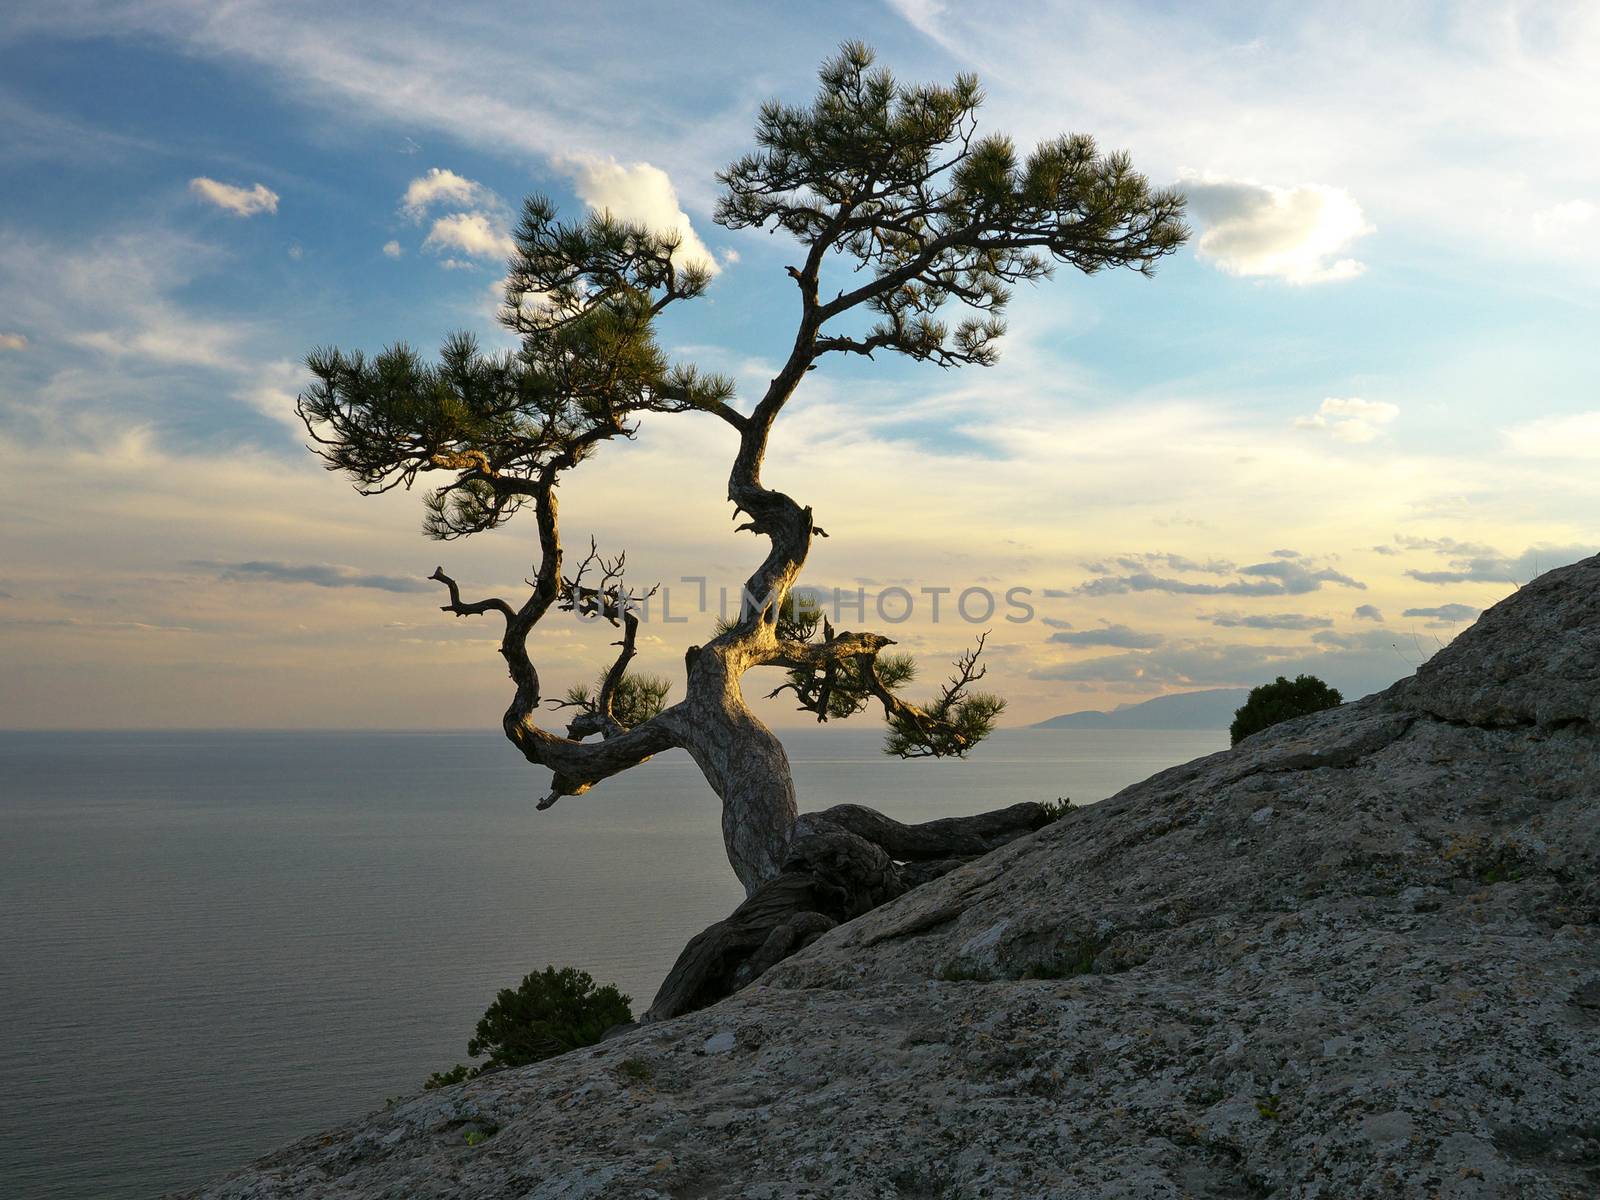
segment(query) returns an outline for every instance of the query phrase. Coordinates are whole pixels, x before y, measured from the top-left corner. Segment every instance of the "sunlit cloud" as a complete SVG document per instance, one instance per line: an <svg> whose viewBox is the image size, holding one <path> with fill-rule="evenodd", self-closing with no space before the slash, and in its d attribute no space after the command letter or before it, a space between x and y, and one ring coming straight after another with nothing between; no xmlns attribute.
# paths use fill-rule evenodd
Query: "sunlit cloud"
<svg viewBox="0 0 1600 1200"><path fill-rule="evenodd" d="M1507 429L1504 434L1507 447L1514 454L1531 458L1600 459L1600 409L1583 412L1540 418Z"/></svg>
<svg viewBox="0 0 1600 1200"><path fill-rule="evenodd" d="M435 220L424 243L424 249L436 252L454 249L474 258L503 259L515 252L515 243L509 234L493 215L481 212L449 214ZM464 265L458 260L446 258L443 265L458 267Z"/></svg>
<svg viewBox="0 0 1600 1200"><path fill-rule="evenodd" d="M700 239L680 204L677 192L666 172L646 161L623 165L613 159L582 156L567 159L564 163L572 172L579 196L592 209L609 212L616 218L641 224L651 231L678 239L679 245L673 259L679 266L695 266L716 275L723 268Z"/></svg>
<svg viewBox="0 0 1600 1200"><path fill-rule="evenodd" d="M1343 189L1311 184L1285 187L1199 175L1180 181L1189 198L1189 207L1201 230L1195 247L1198 255L1229 274L1250 277L1275 277L1294 284L1326 283L1354 278L1365 270L1365 265L1347 254L1355 242L1373 230L1355 199Z"/></svg>
<svg viewBox="0 0 1600 1200"><path fill-rule="evenodd" d="M246 218L263 213L277 213L280 195L258 182L248 189L224 183L205 177L198 177L191 180L189 185L192 192L203 200L238 217Z"/></svg>
<svg viewBox="0 0 1600 1200"><path fill-rule="evenodd" d="M1336 440L1356 444L1371 442L1378 437L1383 426L1389 425L1399 416L1400 408L1392 403L1366 400L1359 398L1338 398L1330 397L1323 400L1315 414L1295 419L1295 427L1303 429L1324 430Z"/></svg>
<svg viewBox="0 0 1600 1200"><path fill-rule="evenodd" d="M420 223L432 207L449 207L463 209L499 203L494 193L483 185L445 168L434 167L410 182L402 196L401 209L413 222Z"/></svg>
<svg viewBox="0 0 1600 1200"><path fill-rule="evenodd" d="M1585 209L1600 193L1593 146L1594 53L1600 41L1600 11L1591 5L1421 4L1359 9L1319 0L1221 22L1208 6L1091 6L1069 3L1037 3L1004 19L984 7L923 0L891 0L903 18L962 65L980 72L992 98L990 108L1026 141L1055 133L1064 113L1073 128L1097 131L1165 179L1190 166L1226 180L1259 180L1291 193L1299 181L1321 181L1358 198L1361 218L1391 234L1401 226L1503 260L1525 261L1531 254L1566 274L1579 275L1600 258L1600 224ZM1352 274L1363 256L1336 248L1301 275ZM1353 210L1331 230L1358 228ZM1460 139L1463 129L1473 130L1470 149Z"/></svg>
<svg viewBox="0 0 1600 1200"><path fill-rule="evenodd" d="M1595 260L1597 178L1584 109L1600 18L1493 6L1493 20L1401 6L1362 16L1371 38L1336 37L1329 6L1276 15L1269 40L1237 38L1197 10L1041 4L1022 18L911 0L875 35L885 62L909 81L977 68L989 93L984 128L1014 132L1020 147L1068 127L1094 133L1162 183L1197 165L1193 249L1214 266L1265 286L1239 287L1179 255L1130 309L1118 282L1075 277L1018 296L1001 367L949 374L884 362L823 365L779 422L766 474L828 528L807 572L818 579L1031 584L1040 618L992 635L990 680L1019 723L1108 695L1251 683L1297 667L1377 685L1411 670L1419 655L1382 614L1489 604L1593 535L1600 422L1587 384L1531 375L1515 409L1426 375L1415 362L1502 352L1500 338L1434 329L1398 300L1429 294L1483 313L1500 293L1519 328L1542 327ZM811 14L718 14L729 27L776 27L748 58L681 75L704 23L650 13L651 55L623 54L586 13L537 46L517 35L516 13L476 7L458 32L354 9L183 4L54 7L36 20L72 39L146 38L221 72L247 70L264 106L274 90L317 130L369 146L382 169L352 180L318 174L310 157L217 166L250 198L256 175L303 180L275 220L281 237L229 221L216 245L137 225L0 234L0 321L0 410L0 462L7 488L6 610L38 632L9 644L71 719L200 721L247 696L252 720L425 723L448 705L453 723L492 725L505 700L489 622L453 622L417 582L438 557L475 594L518 594L536 544L521 517L503 532L436 549L418 537L416 496L361 499L304 453L292 402L305 377L293 360L320 339L361 346L491 319L512 217L477 178L410 158L413 132L483 178L521 181L686 237L680 255L734 264L707 302L662 321L671 357L736 377L745 403L779 370L793 326L769 318L792 299L789 240L709 227L715 169L748 147L751 113L764 96L802 97L832 40ZM593 533L647 585L693 572L738 585L761 543L732 530L725 492L733 432L712 418L657 418L563 482L563 521L574 545ZM0 130L16 153L150 164L176 149L102 134L74 118ZM588 679L615 653L604 638L552 621L535 638L551 688ZM974 631L919 619L891 631L934 678ZM104 220L153 212L216 232L171 194L189 172L174 166ZM47 600L87 577L106 583L99 607L58 625ZM689 625L643 646L639 667L680 678ZM1351 337L1358 300L1404 336L1399 355ZM610 48L604 71L563 57L585 35ZM291 235L307 247L292 288L275 290ZM129 705L154 689L183 698L186 712ZM1385 103L1425 77L1426 104ZM88 642L90 622L118 640L115 656ZM1484 264L1499 253L1528 270L1500 276ZM1373 545L1388 530L1429 537Z"/></svg>

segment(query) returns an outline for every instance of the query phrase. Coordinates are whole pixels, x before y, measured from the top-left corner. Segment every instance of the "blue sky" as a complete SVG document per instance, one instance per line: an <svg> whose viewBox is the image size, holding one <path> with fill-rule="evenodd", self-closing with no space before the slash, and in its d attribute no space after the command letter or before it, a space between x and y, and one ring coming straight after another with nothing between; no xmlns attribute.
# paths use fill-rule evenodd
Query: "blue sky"
<svg viewBox="0 0 1600 1200"><path fill-rule="evenodd" d="M316 467L291 420L301 358L313 345L430 347L458 327L497 341L492 315L508 215L527 191L549 193L573 216L598 205L691 234L719 271L707 298L673 314L663 338L674 354L758 387L792 336L791 243L714 225L715 170L744 150L761 100L809 96L818 62L846 37L864 38L906 80L978 72L989 94L984 126L1028 142L1071 129L1127 149L1152 179L1189 190L1196 239L1153 278L1063 275L1017 296L1000 366L955 372L900 362L830 364L813 378L779 430L770 476L816 510L830 532L809 573L822 586L1032 588L1039 619L996 630L992 675L1018 722L1180 690L1246 684L1307 668L1358 694L1402 674L1530 573L1597 549L1596 267L1600 267L1599 17L1592 5L1304 5L1251 15L1231 6L895 3L826 6L495 6L53 3L0 24L0 473L8 518L0 574L0 642L9 668L0 726L492 726L505 694L488 628L446 621L422 580L440 560L472 590L514 588L532 547L523 528L441 548L419 538L417 497L364 500ZM679 417L592 463L563 490L568 536L626 549L641 579L742 579L755 547L727 530L723 432ZM569 625L541 632L541 663L559 686L594 674L607 639ZM935 674L975 627L927 619L926 605L896 632ZM644 665L672 674L688 634L660 626L646 637Z"/></svg>

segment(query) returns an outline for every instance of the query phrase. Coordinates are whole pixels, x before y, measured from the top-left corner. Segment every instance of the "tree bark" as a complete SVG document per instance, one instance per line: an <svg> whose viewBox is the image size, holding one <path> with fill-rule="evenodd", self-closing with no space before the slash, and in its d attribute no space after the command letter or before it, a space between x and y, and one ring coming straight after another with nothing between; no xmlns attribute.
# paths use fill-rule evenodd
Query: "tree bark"
<svg viewBox="0 0 1600 1200"><path fill-rule="evenodd" d="M689 672L689 695L684 702L662 714L678 745L687 750L722 803L722 830L729 862L748 895L781 872L795 824L797 804L790 765L780 740L747 708L740 684L741 669L730 653L719 648L699 652Z"/></svg>

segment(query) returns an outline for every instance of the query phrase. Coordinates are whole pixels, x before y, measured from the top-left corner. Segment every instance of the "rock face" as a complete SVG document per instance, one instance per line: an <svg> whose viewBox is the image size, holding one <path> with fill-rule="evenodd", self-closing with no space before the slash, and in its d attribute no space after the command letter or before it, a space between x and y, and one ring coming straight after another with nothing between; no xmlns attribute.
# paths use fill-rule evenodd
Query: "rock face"
<svg viewBox="0 0 1600 1200"><path fill-rule="evenodd" d="M420 1096L276 1154L201 1194L210 1197L581 1197L1572 1198L1600 1196L1600 557L1545 575L1498 606L1412 678L1379 695L1269 730L1227 751L1163 773L838 927L727 1002L549 1062Z"/></svg>

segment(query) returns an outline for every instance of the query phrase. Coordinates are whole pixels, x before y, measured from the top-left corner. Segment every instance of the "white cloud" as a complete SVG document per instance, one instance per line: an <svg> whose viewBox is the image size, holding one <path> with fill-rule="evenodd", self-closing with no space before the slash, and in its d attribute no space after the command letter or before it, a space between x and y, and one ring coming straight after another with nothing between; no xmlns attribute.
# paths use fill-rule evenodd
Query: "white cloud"
<svg viewBox="0 0 1600 1200"><path fill-rule="evenodd" d="M1229 274L1251 277L1273 277L1297 284L1313 284L1353 278L1365 270L1364 263L1342 255L1354 241L1373 230L1353 196L1343 189L1314 184L1285 187L1206 175L1185 177L1182 185L1189 196L1190 210L1202 228L1196 244L1197 254Z"/></svg>
<svg viewBox="0 0 1600 1200"><path fill-rule="evenodd" d="M1542 418L1504 430L1507 446L1513 454L1535 458L1600 459L1600 410Z"/></svg>
<svg viewBox="0 0 1600 1200"><path fill-rule="evenodd" d="M235 393L236 397L261 414L288 427L299 436L304 436L304 427L296 412L296 402L300 392L310 380L309 372L302 364L285 359L267 362L253 368L248 382Z"/></svg>
<svg viewBox="0 0 1600 1200"><path fill-rule="evenodd" d="M247 218L260 213L276 213L280 196L259 182L249 189L227 184L205 177L196 177L190 181L190 190L200 198L238 217Z"/></svg>
<svg viewBox="0 0 1600 1200"><path fill-rule="evenodd" d="M1552 205L1533 213L1530 219L1530 226L1536 237L1549 238L1570 236L1587 226L1593 221L1597 211L1596 206L1588 201L1576 199Z"/></svg>
<svg viewBox="0 0 1600 1200"><path fill-rule="evenodd" d="M1108 146L1129 147L1142 171L1169 179L1186 163L1233 179L1338 181L1388 233L1413 234L1454 248L1456 259L1489 257L1525 266L1532 256L1586 282L1600 253L1600 223L1592 221L1580 244L1529 238L1529 215L1577 195L1600 202L1600 158L1594 155L1595 56L1600 47L1600 7L1583 3L1531 5L1510 0L1360 6L1317 0L1223 21L1207 5L1135 6L1035 3L998 17L988 6L894 0L903 18L984 79L991 127L1010 130L1022 145L1058 132L1067 112L1073 128L1097 133Z"/></svg>
<svg viewBox="0 0 1600 1200"><path fill-rule="evenodd" d="M484 294L484 305L479 311L489 320L498 326L500 316L507 306L507 277L502 276L489 285ZM547 310L548 294L536 291L521 293L519 308L523 318L533 320Z"/></svg>
<svg viewBox="0 0 1600 1200"><path fill-rule="evenodd" d="M1360 398L1330 398L1323 399L1316 414L1295 420L1296 428L1325 430L1335 439L1350 443L1365 443L1373 441L1381 432L1380 427L1392 423L1400 413L1399 407L1391 403L1365 400Z"/></svg>
<svg viewBox="0 0 1600 1200"><path fill-rule="evenodd" d="M508 231L508 211L502 199L488 187L447 169L435 167L410 182L401 199L402 212L419 224L432 208L459 208L435 219L423 244L423 250L446 255L440 262L447 269L473 269L475 265L470 259L505 259L516 249ZM399 242L393 239L383 246L383 254L398 259L404 252ZM455 257L450 251L462 253L466 258Z"/></svg>
<svg viewBox="0 0 1600 1200"><path fill-rule="evenodd" d="M473 258L505 258L514 252L515 244L498 220L490 214L482 211L450 214L435 220L424 243L424 248L432 251L457 250ZM447 266L464 266L459 260L446 259Z"/></svg>
<svg viewBox="0 0 1600 1200"><path fill-rule="evenodd" d="M565 159L565 164L572 172L579 196L592 208L610 212L619 219L640 223L653 231L678 237L680 244L673 260L680 266L698 266L716 275L722 268L693 229L689 218L682 208L672 181L665 171L644 161L624 166L615 160L584 156Z"/></svg>
<svg viewBox="0 0 1600 1200"><path fill-rule="evenodd" d="M1531 5L1513 0L1361 6L1318 0L1220 20L1204 5L1145 7L1054 2L996 8L937 0L894 0L902 18L950 52L936 60L886 28L879 42L906 79L938 78L953 66L980 71L990 99L984 114L989 128L1013 132L1020 146L1061 132L1063 120L1134 152L1137 165L1157 179L1171 179L1185 162L1237 178L1339 181L1388 232L1419 231L1485 255L1527 262L1529 214L1576 195L1600 202L1592 116L1600 6L1580 3ZM286 93L339 115L377 116L418 137L435 130L490 152L556 157L584 147L665 166L697 214L713 200L712 172L747 145L753 103L773 93L796 99L811 92L813 64L837 39L802 8L775 14L758 6L722 6L687 19L670 7L550 11L550 35L530 44L517 11L470 0L447 35L414 6L374 18L366 5L207 5L188 0L127 4L84 1L35 7L28 28L104 37L133 32L177 43L185 54L257 62ZM1587 279L1600 250L1593 221L1581 247L1536 238L1534 255ZM619 54L601 69L581 69L569 49L587 38L606 46L649 46L649 54ZM748 46L746 54L707 54L703 30L710 19L726 44ZM680 76L685 61L696 63L692 100Z"/></svg>
<svg viewBox="0 0 1600 1200"><path fill-rule="evenodd" d="M197 366L226 369L234 366L233 349L237 341L236 334L225 325L187 317L170 309L155 310L154 305L147 319L152 323L147 327L75 332L67 335L67 341L114 358L131 357L177 366Z"/></svg>
<svg viewBox="0 0 1600 1200"><path fill-rule="evenodd" d="M0 350L13 351L22 351L28 348L29 343L27 337L19 333L0 333Z"/></svg>
<svg viewBox="0 0 1600 1200"><path fill-rule="evenodd" d="M117 235L58 241L0 233L0 311L11 313L20 327L51 331L50 346L28 347L43 375L35 384L0 389L0 424L15 419L18 428L41 430L69 426L81 415L99 424L111 413L158 412L174 419L181 404L192 400L213 409L220 380L210 372L231 376L247 371L262 326L249 316L182 298L182 289L221 266L224 258L210 245L157 227L141 227Z"/></svg>
<svg viewBox="0 0 1600 1200"><path fill-rule="evenodd" d="M499 203L493 192L479 183L447 169L435 167L409 183L401 201L402 211L415 222L420 223L429 209L435 206L459 208L484 207Z"/></svg>

